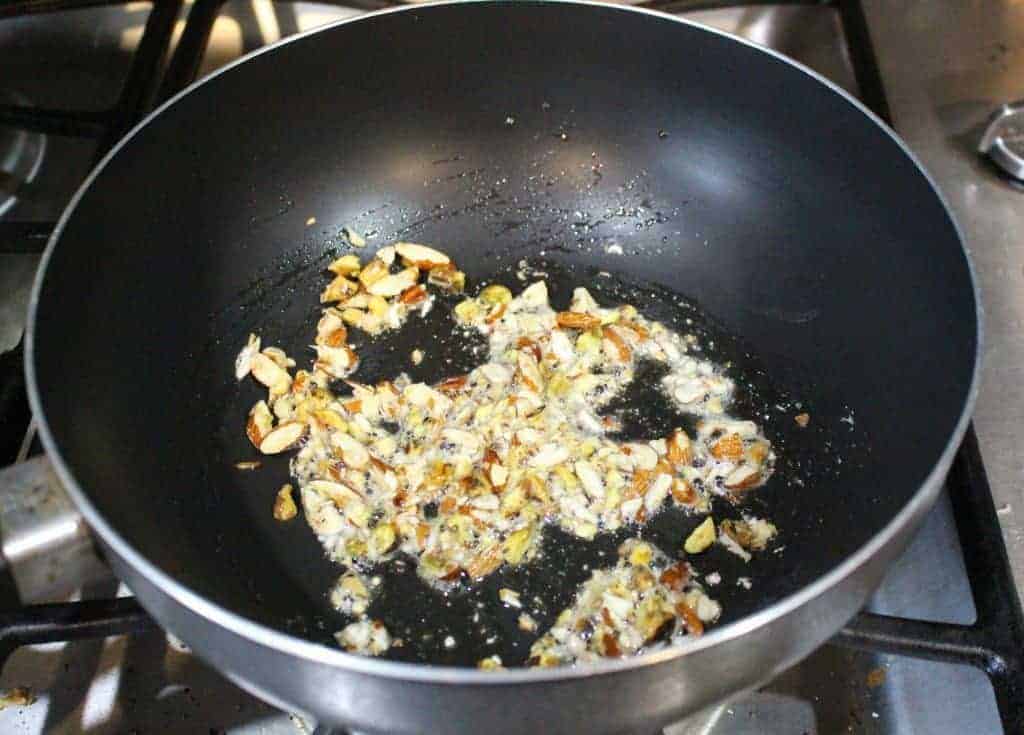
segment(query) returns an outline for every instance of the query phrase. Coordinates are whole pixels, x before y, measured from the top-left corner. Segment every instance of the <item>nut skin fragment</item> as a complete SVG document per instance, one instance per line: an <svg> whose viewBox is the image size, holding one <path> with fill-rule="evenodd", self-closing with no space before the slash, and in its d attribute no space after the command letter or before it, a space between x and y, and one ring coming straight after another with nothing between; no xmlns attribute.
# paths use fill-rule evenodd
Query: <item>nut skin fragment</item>
<svg viewBox="0 0 1024 735"><path fill-rule="evenodd" d="M556 316L556 322L559 327L584 330L589 330L600 326L601 322L600 318L589 314L569 311L570 312L559 312Z"/></svg>
<svg viewBox="0 0 1024 735"><path fill-rule="evenodd" d="M709 516L699 525L695 528L687 538L684 544L684 549L687 554L697 554L703 552L714 543L716 536L716 531L713 519Z"/></svg>
<svg viewBox="0 0 1024 735"><path fill-rule="evenodd" d="M284 484L277 493L273 507L273 516L277 521L284 522L291 520L297 515L297 507L292 496L293 487L289 484Z"/></svg>

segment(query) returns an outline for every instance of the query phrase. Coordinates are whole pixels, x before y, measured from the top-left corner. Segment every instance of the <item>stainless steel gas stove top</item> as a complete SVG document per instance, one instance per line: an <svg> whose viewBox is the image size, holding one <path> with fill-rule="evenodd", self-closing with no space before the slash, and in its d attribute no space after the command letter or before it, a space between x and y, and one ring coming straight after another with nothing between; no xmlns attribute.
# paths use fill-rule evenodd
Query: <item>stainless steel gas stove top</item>
<svg viewBox="0 0 1024 735"><path fill-rule="evenodd" d="M1024 352L1019 326L1024 318L1023 192L977 158L974 149L986 115L1000 103L1024 96L1024 5L1008 0L980 4L966 0L928 0L895 6L880 0L766 6L737 0L736 7L685 12L686 16L771 46L819 70L891 120L934 174L966 232L987 305L987 363L976 423L992 495L971 434L954 467L948 488L911 548L892 569L867 611L835 640L770 684L668 729L672 733L1002 733L999 702L982 665L1001 683L999 666L1023 663L999 657L1000 630L1024 580L1024 501L1020 488L1024 454L1017 450L1017 427L1024 424L1024 396L1016 379ZM21 13L62 2L0 0L0 343L0 354L17 348L28 290L46 226L56 218L116 129L197 70L200 76L265 43L387 2L352 0L353 9L312 3L230 2L160 3L156 13L145 2L27 15ZM81 623L69 636L84 640L21 646L9 658L0 675L0 689L29 688L36 702L0 708L0 733L313 733L315 724L272 708L238 689L165 633L143 624L144 633L88 638L89 626ZM18 580L31 602L109 598L128 594L98 562L71 514L62 514L63 495L39 456L0 473L3 551L17 565L56 541L80 540L39 568L19 567ZM120 93L166 59L145 50L162 31L181 47L202 46L204 33L184 25L190 14L215 18L198 66L172 55L164 87ZM18 641L34 639L0 588L0 655L4 652L3 630L15 630ZM83 109L97 112L70 117L53 112L20 127L14 106L27 104L48 110ZM1004 722L1009 702L1024 703L1021 679L999 688ZM681 1L657 5L674 13L731 3ZM1002 547L996 542L1001 527L1012 564L999 577ZM114 131L103 124L99 110L115 109ZM0 390L0 425L12 419L4 404ZM27 441L21 459L34 453Z"/></svg>

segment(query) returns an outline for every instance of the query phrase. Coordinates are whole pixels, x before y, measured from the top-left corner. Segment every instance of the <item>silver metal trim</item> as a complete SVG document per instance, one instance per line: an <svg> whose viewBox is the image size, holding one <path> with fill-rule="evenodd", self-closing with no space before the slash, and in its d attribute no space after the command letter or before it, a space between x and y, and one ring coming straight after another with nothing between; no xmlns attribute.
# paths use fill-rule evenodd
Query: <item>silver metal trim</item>
<svg viewBox="0 0 1024 735"><path fill-rule="evenodd" d="M150 113L111 149L83 183L63 213L44 251L31 296L26 333L25 360L29 399L43 444L62 482L90 524L114 552L164 594L201 617L249 641L309 661L391 679L480 686L559 681L654 665L735 639L764 626L811 602L861 568L933 503L965 433L978 395L984 328L978 281L973 263L964 245L963 233L936 182L909 148L888 126L858 100L811 69L775 51L723 31L657 11L586 0L545 0L570 5L594 6L613 11L644 14L656 19L694 27L759 51L798 70L837 93L890 136L923 175L942 204L958 236L969 270L975 301L978 326L976 352L970 387L959 419L938 462L910 501L881 531L837 567L808 586L761 611L678 646L623 660L606 661L580 668L530 669L484 672L473 669L384 661L353 655L285 634L250 620L207 600L156 567L127 543L90 502L62 456L43 412L34 364L36 315L47 268L62 232L82 197L109 161L147 125L185 95L252 58L332 28L389 13L420 13L432 7L494 0L443 0L436 2L397 7L342 20L295 35L248 54L197 81Z"/></svg>
<svg viewBox="0 0 1024 735"><path fill-rule="evenodd" d="M978 145L978 152L983 155L987 155L995 163L1008 174L1016 179L1024 181L1024 157L1012 149L1002 134L1002 128L1007 119L1015 117L1024 117L1024 100L1015 103L1003 104L990 118Z"/></svg>

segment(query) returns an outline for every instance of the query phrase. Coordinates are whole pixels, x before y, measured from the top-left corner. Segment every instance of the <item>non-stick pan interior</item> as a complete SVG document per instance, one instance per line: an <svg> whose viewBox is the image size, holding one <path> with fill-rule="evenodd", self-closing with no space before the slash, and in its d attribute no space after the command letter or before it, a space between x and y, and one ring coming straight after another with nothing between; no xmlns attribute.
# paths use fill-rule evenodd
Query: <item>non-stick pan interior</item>
<svg viewBox="0 0 1024 735"><path fill-rule="evenodd" d="M975 360L977 323L970 275L955 229L932 187L896 141L838 93L778 58L701 28L618 8L567 4L471 4L412 9L334 27L268 51L208 81L157 116L112 158L76 204L47 266L35 325L35 364L45 420L85 495L128 543L182 583L246 617L321 641L343 623L324 597L337 573L304 523L277 524L269 514L273 495L288 476L287 458L269 458L258 472L240 473L233 464L254 456L242 433L245 414L261 390L233 379L233 358L251 330L306 362L327 261L348 246L339 231L347 225L368 236L368 251L397 238L429 243L448 252L468 273L471 289L497 278L516 288L520 262L549 273L559 299L573 286L606 281L602 298L623 296L665 320L691 317L741 384L740 406L758 417L782 454L776 478L747 503L779 525L781 550L744 563L716 549L696 565L753 579L753 586L716 589L729 621L776 601L826 573L880 530L917 490L945 447L964 406ZM414 321L396 337L366 348L363 379L408 371L430 380L450 374L468 359L438 312L431 322ZM461 631L468 643L452 651L427 643L410 654L469 664L482 652L468 631L475 597L443 599L416 584L410 567L378 601L382 616L404 605L438 638ZM547 555L534 569L503 572L481 594L512 579L519 587L563 590L546 611L551 617L583 574L579 560L614 547L615 538L589 546L550 536ZM674 554L694 520L665 515L646 531ZM485 624L508 632L506 655L525 651L513 623L496 613ZM797 403L812 416L807 431L793 428ZM407 355L421 346L429 359L414 371ZM656 393L637 385L636 400L657 401Z"/></svg>

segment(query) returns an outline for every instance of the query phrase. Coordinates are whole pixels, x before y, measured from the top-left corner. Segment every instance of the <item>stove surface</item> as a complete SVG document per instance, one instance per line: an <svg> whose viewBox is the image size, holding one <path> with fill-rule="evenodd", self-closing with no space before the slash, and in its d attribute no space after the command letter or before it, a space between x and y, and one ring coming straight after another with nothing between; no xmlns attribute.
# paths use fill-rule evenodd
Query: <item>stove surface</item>
<svg viewBox="0 0 1024 735"><path fill-rule="evenodd" d="M0 733L268 733L312 733L314 724L270 707L237 688L162 631L140 635L22 647L11 656L0 678L0 689L29 686L39 698L33 705L0 709ZM985 675L975 668L865 652L829 644L766 686L669 728L671 735L725 733L795 734L800 733L999 733L1001 729L993 691ZM15 95L45 107L104 108L115 102L150 8L144 2L0 21L0 100ZM945 493L909 550L892 569L868 608L873 612L969 625L976 616L949 498ZM96 141L52 135L18 141L17 131L0 128L0 169L9 173L0 180L0 217L16 221L55 220L92 164ZM837 11L830 6L808 5L746 7L686 13L686 17L742 35L797 58L852 92L859 92ZM200 69L203 75L244 53L288 34L360 12L312 3L251 2L225 2ZM39 258L35 254L0 254L0 353L19 340L30 280ZM911 64L888 29L872 27L873 36L881 39L882 70L894 74L892 57ZM77 593L83 600L128 593L112 578L99 578ZM897 83L896 122L912 117L916 96ZM1005 478L1005 436L989 430L998 451L998 482ZM869 20L884 26L880 3L867 2ZM912 27L912 13L900 11L893 20ZM1012 508L1004 487L997 487L1002 508ZM934 13L935 2L920 2L915 6ZM910 133L911 143L932 140Z"/></svg>

